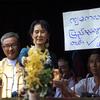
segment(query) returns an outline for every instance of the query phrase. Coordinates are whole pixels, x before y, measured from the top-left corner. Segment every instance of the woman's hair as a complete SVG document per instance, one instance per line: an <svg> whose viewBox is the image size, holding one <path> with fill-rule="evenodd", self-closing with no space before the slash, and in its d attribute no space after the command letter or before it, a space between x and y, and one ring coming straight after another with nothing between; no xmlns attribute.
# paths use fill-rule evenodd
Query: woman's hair
<svg viewBox="0 0 100 100"><path fill-rule="evenodd" d="M98 49L94 49L96 50L91 50L91 55L90 56L93 54L99 54L100 56L100 50Z"/></svg>
<svg viewBox="0 0 100 100"><path fill-rule="evenodd" d="M29 32L30 36L33 32L34 28L34 26L38 24L42 26L42 28L44 28L50 35L50 31L48 22L44 20L37 20L33 21L30 27Z"/></svg>
<svg viewBox="0 0 100 100"><path fill-rule="evenodd" d="M100 55L100 50L98 49L94 49L90 51L90 54L88 58L88 63L89 61L89 60L91 56L91 55L96 54Z"/></svg>

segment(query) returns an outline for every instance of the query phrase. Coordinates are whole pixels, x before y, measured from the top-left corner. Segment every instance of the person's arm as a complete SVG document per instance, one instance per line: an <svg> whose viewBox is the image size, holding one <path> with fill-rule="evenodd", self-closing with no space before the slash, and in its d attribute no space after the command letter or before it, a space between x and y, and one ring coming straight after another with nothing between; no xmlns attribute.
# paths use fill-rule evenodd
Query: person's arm
<svg viewBox="0 0 100 100"><path fill-rule="evenodd" d="M63 80L62 83L63 81L61 88L62 96L65 97L78 97L75 92L76 91L71 90L68 86L67 84L67 80Z"/></svg>
<svg viewBox="0 0 100 100"><path fill-rule="evenodd" d="M64 97L79 97L75 92L70 89L70 91L67 87L63 86L61 90L63 98Z"/></svg>
<svg viewBox="0 0 100 100"><path fill-rule="evenodd" d="M65 80L55 81L54 80L54 85L55 83L56 87L60 88L62 95L62 97L79 97L74 91L69 88L68 88L67 84L67 80L63 79Z"/></svg>

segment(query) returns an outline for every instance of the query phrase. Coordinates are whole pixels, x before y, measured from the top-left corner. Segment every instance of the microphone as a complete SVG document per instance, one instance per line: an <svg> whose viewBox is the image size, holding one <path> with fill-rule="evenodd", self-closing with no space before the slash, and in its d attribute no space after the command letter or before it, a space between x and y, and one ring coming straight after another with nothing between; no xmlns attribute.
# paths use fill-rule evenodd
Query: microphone
<svg viewBox="0 0 100 100"><path fill-rule="evenodd" d="M22 48L22 49L19 54L18 58L18 62L21 63L19 64L23 66L22 63L22 57L27 57L28 55L29 48Z"/></svg>

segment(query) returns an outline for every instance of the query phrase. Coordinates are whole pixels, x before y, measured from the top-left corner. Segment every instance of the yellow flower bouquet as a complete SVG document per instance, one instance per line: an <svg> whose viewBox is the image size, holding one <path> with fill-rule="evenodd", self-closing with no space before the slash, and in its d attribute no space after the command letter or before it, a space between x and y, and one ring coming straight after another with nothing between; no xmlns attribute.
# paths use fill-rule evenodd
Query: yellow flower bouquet
<svg viewBox="0 0 100 100"><path fill-rule="evenodd" d="M26 77L25 78L27 87L29 88L27 89L31 89L31 88L38 93L39 93L39 95L43 97L44 96L47 94L48 87L48 83L49 84L52 77L52 72L50 68L45 68L44 65L47 59L48 55L48 51L46 48L43 53L41 50L34 47L32 47L29 49L28 56L27 58L26 56L25 69L27 73Z"/></svg>

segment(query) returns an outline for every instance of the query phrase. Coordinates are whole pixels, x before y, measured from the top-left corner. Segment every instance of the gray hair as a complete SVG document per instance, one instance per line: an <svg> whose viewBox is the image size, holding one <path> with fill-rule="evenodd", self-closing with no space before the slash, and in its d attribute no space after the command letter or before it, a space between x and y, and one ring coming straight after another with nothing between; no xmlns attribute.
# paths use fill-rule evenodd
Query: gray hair
<svg viewBox="0 0 100 100"><path fill-rule="evenodd" d="M20 41L19 36L17 33L13 32L9 32L7 33L6 33L2 36L0 42L1 40L1 44L3 44L4 39L10 38L11 37L15 37L18 41L19 39Z"/></svg>

